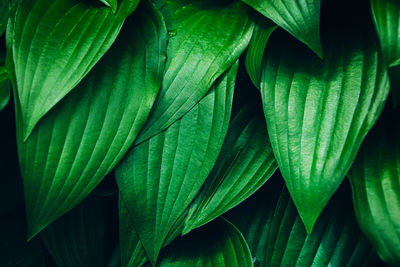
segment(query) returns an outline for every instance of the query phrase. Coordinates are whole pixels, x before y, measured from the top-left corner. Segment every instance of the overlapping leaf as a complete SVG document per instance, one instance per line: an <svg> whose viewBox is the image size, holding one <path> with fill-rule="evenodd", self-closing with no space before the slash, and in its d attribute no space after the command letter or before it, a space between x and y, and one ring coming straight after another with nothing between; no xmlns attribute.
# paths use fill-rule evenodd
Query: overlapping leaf
<svg viewBox="0 0 400 267"><path fill-rule="evenodd" d="M295 207L286 189L279 195L279 186L269 187L269 183L258 192L227 216L242 232L252 251L256 266L363 266L368 265L372 267L377 258L375 251L358 228L352 209L347 204L350 199L346 197L348 192L341 191L334 200L330 206L326 209L317 222L311 234L307 234Z"/></svg>
<svg viewBox="0 0 400 267"><path fill-rule="evenodd" d="M165 58L167 32L161 16L145 1L137 16L130 19L111 50L76 88L41 120L25 143L22 139L22 126L18 120L19 155L23 178L29 228L29 236L32 237L47 225L75 206L95 188L106 174L110 172L131 145L145 121L160 87Z"/></svg>
<svg viewBox="0 0 400 267"><path fill-rule="evenodd" d="M371 5L374 18L382 49L383 53L388 65L392 67L395 66L400 65L400 2L396 0L371 0Z"/></svg>
<svg viewBox="0 0 400 267"><path fill-rule="evenodd" d="M74 266L78 267L97 266L104 266L103 254L105 225L102 207L102 203L100 199L93 198L89 198L69 212L48 226L45 230L41 232L40 236L45 246L49 252L57 266Z"/></svg>
<svg viewBox="0 0 400 267"><path fill-rule="evenodd" d="M277 167L270 143L267 136L265 121L261 113L261 109L254 108L255 102L242 108L230 125L223 148L213 170L207 179L201 190L191 205L188 216L185 222L184 234L210 221L237 205L253 193L273 174Z"/></svg>
<svg viewBox="0 0 400 267"><path fill-rule="evenodd" d="M137 144L165 129L191 109L200 99L204 97L218 77L223 73L237 60L249 43L254 23L248 18L248 12L245 5L239 2L199 1L181 0L183 1L168 1L163 7L169 28L170 38L168 45L166 69L163 81L163 85L150 116L136 143Z"/></svg>
<svg viewBox="0 0 400 267"><path fill-rule="evenodd" d="M110 7L113 12L114 13L115 13L118 7L118 5L117 0L100 0L100 2L101 2L107 6Z"/></svg>
<svg viewBox="0 0 400 267"><path fill-rule="evenodd" d="M130 217L144 247L152 263L156 261L159 251L166 242L170 232L173 231L174 226L191 202L201 187L215 163L227 131L231 110L233 91L237 69L237 63L217 81L209 94L179 120L174 123L166 130L153 137L130 150L115 170L116 176L122 199L131 216Z"/></svg>
<svg viewBox="0 0 400 267"><path fill-rule="evenodd" d="M323 52L321 47L320 34L320 14L321 0L245 0L241 0L271 20L294 36L295 38L304 43L314 51L318 56L322 58Z"/></svg>
<svg viewBox="0 0 400 267"><path fill-rule="evenodd" d="M248 267L253 266L250 251L241 233L230 223L225 220L220 219L199 230L197 230L170 245L161 256L160 261L157 265L161 267L165 266L172 267L189 267L196 266L201 267L205 266L222 267Z"/></svg>
<svg viewBox="0 0 400 267"><path fill-rule="evenodd" d="M83 78L110 47L117 36L126 17L133 12L139 0L122 0L117 13L113 14L112 10L97 2L91 4L87 1L65 0L24 0L19 6L13 21L11 34L13 59L15 64L15 72L23 122L23 137L27 138L39 120L67 94Z"/></svg>
<svg viewBox="0 0 400 267"><path fill-rule="evenodd" d="M270 36L277 27L273 22L261 16L257 16L252 36L246 53L245 62L246 68L249 75L253 83L258 89L260 88L261 74L261 66L262 60L266 45Z"/></svg>
<svg viewBox="0 0 400 267"><path fill-rule="evenodd" d="M376 248L379 255L385 262L392 266L398 266L400 262L400 177L399 173L400 161L400 144L399 140L400 128L396 122L400 113L398 109L392 116L384 117L376 126L367 137L359 153L349 174L353 192L353 199L356 216L360 227Z"/></svg>
<svg viewBox="0 0 400 267"><path fill-rule="evenodd" d="M10 86L9 77L5 67L0 67L0 111L6 106L9 101L10 95Z"/></svg>
<svg viewBox="0 0 400 267"><path fill-rule="evenodd" d="M322 61L292 40L283 36L270 41L263 63L261 87L264 110L268 131L275 156L290 193L308 232L311 232L314 223L330 198L339 186L351 165L365 135L374 124L384 105L389 89L389 85L385 65L379 53L375 40L371 38L365 38L356 33L343 31L331 31L327 32L326 56Z"/></svg>

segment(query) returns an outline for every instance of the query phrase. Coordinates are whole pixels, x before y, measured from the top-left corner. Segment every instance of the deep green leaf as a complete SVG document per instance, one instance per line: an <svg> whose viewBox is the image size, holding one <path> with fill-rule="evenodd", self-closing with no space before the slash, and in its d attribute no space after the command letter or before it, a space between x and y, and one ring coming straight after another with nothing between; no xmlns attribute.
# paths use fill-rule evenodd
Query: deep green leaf
<svg viewBox="0 0 400 267"><path fill-rule="evenodd" d="M268 137L264 118L263 118L261 109L251 108L255 103L244 106L231 123L220 155L216 163L214 168L207 179L201 190L192 203L185 224L184 234L214 219L241 202L257 190L275 171L277 166Z"/></svg>
<svg viewBox="0 0 400 267"><path fill-rule="evenodd" d="M66 214L58 219L47 227L41 232L40 236L45 246L49 252L57 266L74 267L90 267L88 266L99 267L104 266L103 254L105 225L101 199L93 197L86 200Z"/></svg>
<svg viewBox="0 0 400 267"><path fill-rule="evenodd" d="M245 62L246 68L249 75L254 85L259 89L261 80L261 66L262 60L266 45L270 36L277 27L276 24L262 16L257 16L256 18L255 25L251 39L246 53Z"/></svg>
<svg viewBox="0 0 400 267"><path fill-rule="evenodd" d="M248 11L245 5L239 2L223 3L216 1L198 1L184 0L182 1L172 1L163 7L172 13L168 19L170 39L168 45L166 69L162 87L148 121L136 142L138 144L165 129L191 109L201 99L205 96L217 78L235 63L249 43L254 23L248 17Z"/></svg>
<svg viewBox="0 0 400 267"><path fill-rule="evenodd" d="M169 246L161 256L160 261L156 266L165 267L194 267L192 266L203 267L209 266L216 267L249 267L253 266L250 251L242 235L232 224L225 220L220 219L176 241Z"/></svg>
<svg viewBox="0 0 400 267"><path fill-rule="evenodd" d="M110 7L114 14L116 13L118 6L117 0L98 0L107 6Z"/></svg>
<svg viewBox="0 0 400 267"><path fill-rule="evenodd" d="M8 74L5 67L0 67L0 111L8 104L10 96L10 83Z"/></svg>
<svg viewBox="0 0 400 267"><path fill-rule="evenodd" d="M376 248L379 255L385 262L392 266L400 266L400 176L399 172L400 168L400 127L396 122L400 113L398 109L390 116L384 117L376 126L367 137L361 148L352 168L349 174L353 192L353 199L356 216L359 224L365 234Z"/></svg>
<svg viewBox="0 0 400 267"><path fill-rule="evenodd" d="M250 248L254 258L255 266L343 266L372 266L377 258L375 251L358 228L351 206L348 205L350 192L340 191L333 200L318 220L311 234L307 234L296 209L285 187L281 194L277 193L283 187L269 182L250 199L231 212L228 217L242 232Z"/></svg>
<svg viewBox="0 0 400 267"><path fill-rule="evenodd" d="M342 182L366 134L375 122L383 107L389 90L389 84L385 65L379 53L375 40L356 27L359 32L347 32L341 29L326 31L325 57L323 61L293 40L282 37L270 40L263 63L261 87L264 110L268 131L275 156L290 193L308 232L312 230L314 223L330 198Z"/></svg>
<svg viewBox="0 0 400 267"><path fill-rule="evenodd" d="M304 43L315 52L318 56L322 58L323 52L321 47L320 34L320 12L321 0L241 0L271 20L294 36L295 38Z"/></svg>
<svg viewBox="0 0 400 267"><path fill-rule="evenodd" d="M22 130L20 120L17 125L19 144L19 154L24 186L30 237L34 236L47 225L75 206L95 188L106 174L111 171L132 144L148 115L160 87L165 59L167 32L161 16L149 3L144 2L135 18L129 18L117 41L109 52L77 87L41 120L26 142L22 142Z"/></svg>
<svg viewBox="0 0 400 267"><path fill-rule="evenodd" d="M388 65L392 67L395 66L400 65L400 2L397 0L371 0L371 7L380 41L383 53Z"/></svg>
<svg viewBox="0 0 400 267"><path fill-rule="evenodd" d="M121 267L134 267L141 266L148 261L146 253L134 227L133 222L131 218L128 210L125 206L124 202L119 197L119 232L120 240L121 262Z"/></svg>
<svg viewBox="0 0 400 267"><path fill-rule="evenodd" d="M70 92L108 50L116 38L126 17L133 12L139 0L122 0L118 12L114 15L111 9L100 4L91 7L87 1L65 0L24 0L17 9L15 17L12 21L11 46L15 68L15 72L23 122L23 136L25 141L39 120L65 96Z"/></svg>
<svg viewBox="0 0 400 267"><path fill-rule="evenodd" d="M175 223L180 219L182 214L194 198L210 172L217 158L227 131L231 110L233 91L238 64L236 64L218 80L209 94L179 120L174 123L166 130L153 137L130 150L121 162L116 168L115 172L122 200L128 210L134 226L147 253L152 263L156 261L158 255Z"/></svg>

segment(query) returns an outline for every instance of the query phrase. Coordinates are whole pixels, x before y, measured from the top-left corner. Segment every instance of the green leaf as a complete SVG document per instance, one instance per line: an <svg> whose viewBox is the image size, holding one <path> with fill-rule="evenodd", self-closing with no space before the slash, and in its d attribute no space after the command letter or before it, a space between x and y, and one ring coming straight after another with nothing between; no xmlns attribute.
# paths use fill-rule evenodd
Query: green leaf
<svg viewBox="0 0 400 267"><path fill-rule="evenodd" d="M156 266L165 267L190 267L194 266L201 267L205 266L222 267L248 267L253 266L250 252L247 244L242 235L232 224L225 220L221 219L200 229L176 241L166 248L161 256L160 261Z"/></svg>
<svg viewBox="0 0 400 267"><path fill-rule="evenodd" d="M371 6L374 19L383 53L388 65L392 67L400 65L400 2L397 0L371 0Z"/></svg>
<svg viewBox="0 0 400 267"><path fill-rule="evenodd" d="M400 128L396 122L400 113L398 108L393 113L382 118L367 137L361 148L352 168L349 173L353 194L353 199L356 216L359 224L362 230L375 247L380 257L387 263L392 266L400 266L400 197L400 177L399 173L400 163L400 144L399 140Z"/></svg>
<svg viewBox="0 0 400 267"><path fill-rule="evenodd" d="M242 108L231 123L220 155L216 163L214 168L207 179L201 190L192 203L185 224L184 235L194 229L207 223L237 205L257 190L275 171L277 166L268 137L264 118L263 118L261 109L250 108L253 103Z"/></svg>
<svg viewBox="0 0 400 267"><path fill-rule="evenodd" d="M217 81L211 92L186 114L164 131L131 149L116 168L115 173L123 202L128 210L134 226L151 262L155 263L160 250L165 244L169 234L173 229L174 224L178 221L197 193L206 179L217 158L227 131L231 110L233 91L238 64L237 63Z"/></svg>
<svg viewBox="0 0 400 267"><path fill-rule="evenodd" d="M57 266L74 266L78 267L95 266L104 266L103 255L105 223L101 200L97 198L89 198L83 202L68 213L58 219L47 227L41 232L40 236L45 246L49 252Z"/></svg>
<svg viewBox="0 0 400 267"><path fill-rule="evenodd" d="M259 89L261 80L261 66L262 60L266 45L268 41L270 36L274 31L277 27L276 24L262 16L257 16L254 29L253 34L246 53L245 60L245 65L248 73L254 85Z"/></svg>
<svg viewBox="0 0 400 267"><path fill-rule="evenodd" d="M297 39L305 44L321 58L323 55L323 51L321 47L320 34L320 14L321 0L245 0L241 0L268 18L287 31Z"/></svg>
<svg viewBox="0 0 400 267"><path fill-rule="evenodd" d="M311 234L307 234L296 209L286 189L281 190L281 194L277 193L282 186L269 183L252 197L230 213L228 217L239 229L243 234L252 252L255 266L355 266L375 266L371 264L377 259L376 253L358 228L352 209L348 204L350 200L350 192L344 191L339 192L318 220Z"/></svg>
<svg viewBox="0 0 400 267"><path fill-rule="evenodd" d="M326 204L343 180L354 159L363 139L378 117L384 105L389 89L389 83L384 62L379 53L375 40L367 39L361 36L366 33L358 29L359 34L355 32L347 32L339 28L337 31L327 31L324 61L322 61L299 44L282 36L271 41L263 61L261 86L262 96L268 132L277 162L292 198L309 233L310 233L316 220Z"/></svg>
<svg viewBox="0 0 400 267"><path fill-rule="evenodd" d="M98 0L107 6L111 8L112 12L115 14L117 10L118 6L117 0Z"/></svg>
<svg viewBox="0 0 400 267"><path fill-rule="evenodd" d="M148 260L146 253L134 227L133 223L128 210L123 202L120 196L119 201L119 234L120 240L121 262L121 266L130 267L134 267L141 266L147 262Z"/></svg>
<svg viewBox="0 0 400 267"><path fill-rule="evenodd" d="M165 59L167 32L161 16L149 3L144 2L136 16L128 20L118 39L110 51L96 66L86 78L64 99L41 120L25 143L22 138L22 127L19 120L17 126L20 163L24 182L25 197L29 227L29 237L34 236L47 225L74 207L98 185L106 174L110 172L129 148L146 120L160 87Z"/></svg>
<svg viewBox="0 0 400 267"><path fill-rule="evenodd" d="M5 67L0 67L0 111L8 104L10 96L10 84L9 77L7 71Z"/></svg>
<svg viewBox="0 0 400 267"><path fill-rule="evenodd" d="M15 17L12 21L11 46L15 68L15 72L23 122L23 136L25 141L39 120L76 86L79 82L108 50L116 38L126 17L133 12L139 0L122 0L119 10L115 15L108 7L89 6L87 1L65 0L26 0L18 7Z"/></svg>
<svg viewBox="0 0 400 267"><path fill-rule="evenodd" d="M248 12L244 4L239 2L223 3L216 1L192 1L184 0L167 2L164 8L170 11L170 17L168 17L170 38L168 44L166 68L162 88L149 118L136 143L136 145L165 129L186 113L204 97L219 76L232 66L237 60L249 43L254 23L248 18Z"/></svg>

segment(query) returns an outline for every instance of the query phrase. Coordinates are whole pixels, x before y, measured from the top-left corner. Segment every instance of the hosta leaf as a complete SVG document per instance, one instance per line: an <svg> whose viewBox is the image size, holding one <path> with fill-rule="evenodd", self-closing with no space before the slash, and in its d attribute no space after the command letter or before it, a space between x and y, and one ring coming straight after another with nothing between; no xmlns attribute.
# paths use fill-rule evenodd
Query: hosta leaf
<svg viewBox="0 0 400 267"><path fill-rule="evenodd" d="M245 62L246 68L249 75L253 83L258 89L260 88L261 74L261 66L262 60L266 45L270 36L277 27L276 24L262 16L257 16L255 25L251 39L246 53Z"/></svg>
<svg viewBox="0 0 400 267"><path fill-rule="evenodd" d="M9 79L8 74L5 67L0 67L0 111L8 104L10 96L10 83Z"/></svg>
<svg viewBox="0 0 400 267"><path fill-rule="evenodd" d="M131 220L150 259L154 264L159 253L175 223L191 202L201 187L212 168L220 151L229 123L233 90L237 68L237 63L219 79L210 93L184 116L173 124L166 130L131 149L117 167L115 172L122 200L129 212Z"/></svg>
<svg viewBox="0 0 400 267"><path fill-rule="evenodd" d="M92 6L87 1L65 0L25 0L18 6L12 27L12 49L18 93L23 121L23 137L27 138L39 120L58 102L70 91L74 88L111 46L118 34L125 19L136 7L138 0L122 0L117 13L113 14L111 9L100 4Z"/></svg>
<svg viewBox="0 0 400 267"><path fill-rule="evenodd" d="M362 266L367 265L373 267L377 257L375 251L358 228L352 209L348 204L349 198L342 196L347 196L349 192L340 191L332 203L324 212L318 220L311 234L307 234L295 207L286 189L284 189L280 195L276 193L279 186L271 187L269 183L247 201L246 201L231 213L228 218L240 229L249 245L254 258L255 266Z"/></svg>
<svg viewBox="0 0 400 267"><path fill-rule="evenodd" d="M114 46L83 81L64 99L41 120L26 142L22 141L21 125L18 123L19 153L23 179L30 238L47 225L75 206L95 188L106 174L111 171L133 142L147 117L160 86L165 58L167 33L161 16L145 1L136 16L128 21Z"/></svg>
<svg viewBox="0 0 400 267"><path fill-rule="evenodd" d="M165 129L188 111L202 98L206 95L216 79L234 63L246 48L251 36L253 24L249 18L245 5L239 2L225 3L220 2L178 1L176 2L167 2L171 15L169 29L170 37L168 45L166 69L161 90L150 116L136 143L137 144Z"/></svg>
<svg viewBox="0 0 400 267"><path fill-rule="evenodd" d="M349 174L353 193L353 199L356 216L360 227L372 243L376 248L379 255L385 262L393 266L400 266L400 197L400 177L399 173L400 161L400 143L398 139L400 132L400 127L395 123L400 113L398 108L391 116L384 117L376 126L367 137L359 153Z"/></svg>
<svg viewBox="0 0 400 267"><path fill-rule="evenodd" d="M45 246L49 252L57 266L74 266L78 267L95 266L104 266L103 251L105 225L101 199L89 198L47 227L41 232L40 236Z"/></svg>
<svg viewBox="0 0 400 267"><path fill-rule="evenodd" d="M110 7L114 14L117 10L118 6L117 0L100 0L100 2L101 2L107 6Z"/></svg>
<svg viewBox="0 0 400 267"><path fill-rule="evenodd" d="M190 267L194 266L201 267L205 266L222 267L248 267L253 266L250 251L242 235L232 224L225 220L221 219L200 229L176 241L166 248L161 257L160 261L156 266L165 267Z"/></svg>
<svg viewBox="0 0 400 267"><path fill-rule="evenodd" d="M371 0L371 4L372 10L383 53L388 65L394 67L395 66L400 65L400 2L396 0Z"/></svg>
<svg viewBox="0 0 400 267"><path fill-rule="evenodd" d="M375 40L365 39L352 32L338 31L327 31L326 54L323 62L295 41L289 40L283 36L270 42L263 60L261 90L268 131L275 156L290 193L308 232L312 230L314 224L322 210L345 176L354 158L365 135L374 124L384 105L389 89L389 83L384 63L378 52Z"/></svg>
<svg viewBox="0 0 400 267"><path fill-rule="evenodd" d="M232 122L229 129L220 155L213 170L207 179L201 190L191 205L188 216L185 222L184 234L210 221L237 205L257 190L276 170L277 166L268 137L264 118L261 111L246 105L236 116Z"/></svg>
<svg viewBox="0 0 400 267"><path fill-rule="evenodd" d="M241 0L271 20L294 36L295 38L304 43L320 57L322 58L323 52L321 47L320 34L320 12L321 0L245 0Z"/></svg>
<svg viewBox="0 0 400 267"><path fill-rule="evenodd" d="M134 267L141 266L146 263L148 259L145 251L135 229L131 218L128 210L123 202L120 197L119 202L119 228L121 259L121 266L128 267Z"/></svg>

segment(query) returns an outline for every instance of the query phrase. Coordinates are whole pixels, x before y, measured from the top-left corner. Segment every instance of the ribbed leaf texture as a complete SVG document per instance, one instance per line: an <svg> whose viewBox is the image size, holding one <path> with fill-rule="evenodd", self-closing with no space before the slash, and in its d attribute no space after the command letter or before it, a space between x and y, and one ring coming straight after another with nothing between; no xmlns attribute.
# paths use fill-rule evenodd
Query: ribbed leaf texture
<svg viewBox="0 0 400 267"><path fill-rule="evenodd" d="M321 47L320 34L320 14L321 0L245 0L241 0L271 20L294 36L297 39L305 44L311 49L320 57L322 58L323 52Z"/></svg>
<svg viewBox="0 0 400 267"><path fill-rule="evenodd" d="M311 234L307 234L296 209L285 187L279 195L279 182L272 180L281 177L275 177L252 197L226 216L235 224L243 234L253 255L254 266L338 266L374 266L377 260L377 254L358 228L351 206L347 205L350 198L350 192L341 190L333 200L318 220Z"/></svg>
<svg viewBox="0 0 400 267"><path fill-rule="evenodd" d="M1 67L0 65L0 111L8 104L10 96L10 83L8 74L5 67Z"/></svg>
<svg viewBox="0 0 400 267"><path fill-rule="evenodd" d="M399 172L400 166L400 144L399 140L400 128L397 123L393 123L398 119L400 112L398 109L390 115L387 115L382 118L367 137L361 148L352 168L349 173L353 194L354 208L359 225L365 234L376 248L379 255L386 263L392 266L400 266L400 176Z"/></svg>
<svg viewBox="0 0 400 267"><path fill-rule="evenodd" d="M58 219L47 227L41 232L40 236L46 248L49 252L57 266L76 267L99 267L104 266L103 252L104 242L104 236L105 226L102 202L100 198L92 197L89 198L63 216Z"/></svg>
<svg viewBox="0 0 400 267"><path fill-rule="evenodd" d="M379 116L389 91L389 83L384 62L378 51L377 42L372 38L363 38L371 35L366 32L347 32L339 28L338 31L327 30L325 49L326 53L323 61L293 40L282 35L271 39L263 61L261 91L268 131L276 159L292 198L309 233L322 210L344 178L354 159L364 137Z"/></svg>
<svg viewBox="0 0 400 267"><path fill-rule="evenodd" d="M159 134L131 149L117 167L115 173L120 191L122 200L129 212L131 220L152 263L156 261L160 250L166 242L167 237L175 224L198 192L211 170L221 149L228 127L231 111L233 92L237 69L237 63L218 80L211 92L186 114L167 129Z"/></svg>
<svg viewBox="0 0 400 267"><path fill-rule="evenodd" d="M98 0L107 6L110 7L113 12L114 13L115 13L118 7L118 5L117 0Z"/></svg>
<svg viewBox="0 0 400 267"><path fill-rule="evenodd" d="M22 128L20 120L17 126L20 163L24 182L25 199L29 226L29 236L32 237L50 223L75 206L92 191L107 173L111 171L132 144L148 115L160 87L165 59L167 32L161 17L148 2L143 2L138 15L128 21L112 49L80 84L61 102L42 119L26 142L22 141Z"/></svg>
<svg viewBox="0 0 400 267"><path fill-rule="evenodd" d="M111 9L96 1L90 5L88 1L66 0L23 0L17 9L11 28L12 50L17 84L17 88L23 121L23 137L26 139L40 119L63 98L66 94L72 90L106 52L110 47L116 38L126 17L133 12L138 4L138 0L122 0L118 12L114 15Z"/></svg>
<svg viewBox="0 0 400 267"><path fill-rule="evenodd" d="M211 0L203 1L184 0L182 1L169 1L162 7L169 14L166 14L170 37L168 44L166 69L161 90L150 116L136 143L137 144L147 139L165 129L191 109L201 99L206 95L217 78L235 63L249 43L254 23L248 18L248 12L245 5L240 2L223 3Z"/></svg>
<svg viewBox="0 0 400 267"><path fill-rule="evenodd" d="M261 107L254 103L246 105L242 108L231 123L220 155L213 170L207 179L201 190L192 203L189 210L189 214L185 222L184 234L216 218L230 209L237 205L257 190L275 171L277 166L268 137L265 121L262 115Z"/></svg>
<svg viewBox="0 0 400 267"><path fill-rule="evenodd" d="M193 267L191 266L204 267L208 266L217 267L248 267L253 266L250 251L242 235L232 224L225 220L220 219L176 241L166 248L161 257L160 261L156 266L165 267Z"/></svg>
<svg viewBox="0 0 400 267"><path fill-rule="evenodd" d="M396 0L371 0L371 6L373 14L383 53L388 65L392 67L400 65L400 2Z"/></svg>
<svg viewBox="0 0 400 267"><path fill-rule="evenodd" d="M260 90L261 74L261 69L262 59L264 54L265 48L270 36L277 27L276 24L262 16L258 15L255 19L255 24L252 36L248 47L245 56L245 65L248 73L254 85Z"/></svg>

